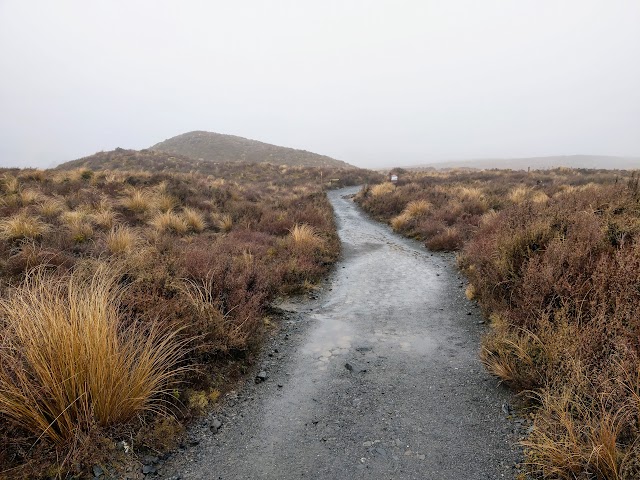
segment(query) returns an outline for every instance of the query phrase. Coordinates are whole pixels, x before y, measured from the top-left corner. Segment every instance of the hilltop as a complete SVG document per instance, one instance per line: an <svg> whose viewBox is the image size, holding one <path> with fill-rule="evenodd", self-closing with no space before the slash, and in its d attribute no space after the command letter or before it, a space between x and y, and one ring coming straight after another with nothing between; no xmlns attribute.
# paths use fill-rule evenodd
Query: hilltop
<svg viewBox="0 0 640 480"><path fill-rule="evenodd" d="M149 149L177 155L182 155L198 160L222 163L240 162L253 163L260 163L264 162L294 166L355 168L345 162L326 156L302 150L278 146L237 136L201 131L193 131L176 136L154 145Z"/></svg>

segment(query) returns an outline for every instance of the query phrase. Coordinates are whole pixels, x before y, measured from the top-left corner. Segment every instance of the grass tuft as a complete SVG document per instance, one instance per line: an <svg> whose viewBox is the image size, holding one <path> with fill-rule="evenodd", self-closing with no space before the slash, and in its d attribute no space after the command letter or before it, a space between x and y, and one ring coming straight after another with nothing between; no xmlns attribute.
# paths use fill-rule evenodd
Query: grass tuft
<svg viewBox="0 0 640 480"><path fill-rule="evenodd" d="M305 224L296 224L290 231L290 237L295 246L316 246L321 244L322 240L313 227L309 225Z"/></svg>
<svg viewBox="0 0 640 480"><path fill-rule="evenodd" d="M50 230L50 226L40 220L36 217L30 215L25 212L21 212L0 222L0 238L12 241L24 239L33 240L41 238L44 234Z"/></svg>
<svg viewBox="0 0 640 480"><path fill-rule="evenodd" d="M183 217L185 222L187 226L190 231L198 233L203 231L206 227L206 222L202 213L195 209L187 207L183 208Z"/></svg>
<svg viewBox="0 0 640 480"><path fill-rule="evenodd" d="M167 212L156 214L149 223L154 227L157 232L164 233L174 233L179 235L187 233L188 226L184 219L179 215L170 211L165 211Z"/></svg>
<svg viewBox="0 0 640 480"><path fill-rule="evenodd" d="M0 352L0 413L39 437L46 437L60 445L68 444L81 432L87 432L96 426L106 427L127 421L146 411L165 412L163 394L175 380L184 343L177 339L177 332L164 331L154 325L144 329L136 324L125 325L118 311L122 292L114 272L102 265L91 277L75 271L62 279L48 276L41 270L33 271L21 286L15 289L8 299L0 301L0 309L6 322Z"/></svg>
<svg viewBox="0 0 640 480"><path fill-rule="evenodd" d="M138 243L139 239L135 232L130 228L123 225L119 225L108 232L105 239L108 252L113 255L127 255L133 252L134 249Z"/></svg>

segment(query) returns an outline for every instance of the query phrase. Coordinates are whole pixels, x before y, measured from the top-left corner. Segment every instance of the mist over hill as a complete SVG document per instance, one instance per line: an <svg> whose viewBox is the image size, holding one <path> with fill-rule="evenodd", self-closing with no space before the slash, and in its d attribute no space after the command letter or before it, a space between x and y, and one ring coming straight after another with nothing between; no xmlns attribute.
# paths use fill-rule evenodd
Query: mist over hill
<svg viewBox="0 0 640 480"><path fill-rule="evenodd" d="M597 155L572 155L568 156L553 156L506 159L502 158L439 162L428 163L420 165L405 166L409 169L419 169L434 168L439 169L466 168L489 169L493 168L518 170L537 169L543 170L561 167L593 169L617 169L624 170L640 168L640 157L601 156Z"/></svg>
<svg viewBox="0 0 640 480"><path fill-rule="evenodd" d="M237 136L201 131L193 131L173 137L152 146L151 150L166 152L172 154L183 155L198 160L224 163L231 162L261 163L266 162L280 165L324 167L355 168L345 162L326 156L302 150L278 146Z"/></svg>

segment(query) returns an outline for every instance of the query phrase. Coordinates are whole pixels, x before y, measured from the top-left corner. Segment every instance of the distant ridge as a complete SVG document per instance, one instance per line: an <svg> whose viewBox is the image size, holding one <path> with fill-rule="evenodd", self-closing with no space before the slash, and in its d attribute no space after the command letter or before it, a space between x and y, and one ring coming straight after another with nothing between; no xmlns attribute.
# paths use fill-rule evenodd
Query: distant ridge
<svg viewBox="0 0 640 480"><path fill-rule="evenodd" d="M640 157L603 156L593 155L570 155L564 156L532 157L508 159L482 159L458 161L436 162L403 167L409 169L423 169L432 168L441 169L464 168L487 169L491 168L521 170L550 169L562 167L592 169L618 169L622 170L635 169L640 169Z"/></svg>
<svg viewBox="0 0 640 480"><path fill-rule="evenodd" d="M279 165L348 168L356 168L347 163L330 157L302 150L278 146L237 136L203 131L193 131L173 137L152 146L150 150L161 151L176 155L182 155L197 160L221 163L235 162L258 163L266 162Z"/></svg>

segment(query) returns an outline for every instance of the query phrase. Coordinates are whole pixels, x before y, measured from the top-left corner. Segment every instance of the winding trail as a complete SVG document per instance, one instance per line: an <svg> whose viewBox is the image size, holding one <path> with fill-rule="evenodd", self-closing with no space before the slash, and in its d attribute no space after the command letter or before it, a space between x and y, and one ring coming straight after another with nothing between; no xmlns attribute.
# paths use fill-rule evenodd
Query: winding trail
<svg viewBox="0 0 640 480"><path fill-rule="evenodd" d="M266 353L262 367L269 372L268 380L258 385L248 384L239 395L231 395L219 416L224 426L213 436L205 420L196 430L193 443L169 459L161 470L166 479L175 474L184 479L407 479L462 480L515 478L520 452L514 445L519 431L500 407L509 400L509 393L485 372L477 357L479 338L484 328L479 312L464 296L463 284L450 255L430 254L417 243L394 234L388 227L369 220L345 195L355 189L329 192L343 246L343 257L318 299L281 306L289 312L289 319Z"/></svg>

